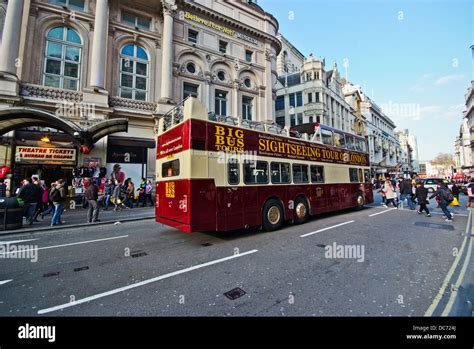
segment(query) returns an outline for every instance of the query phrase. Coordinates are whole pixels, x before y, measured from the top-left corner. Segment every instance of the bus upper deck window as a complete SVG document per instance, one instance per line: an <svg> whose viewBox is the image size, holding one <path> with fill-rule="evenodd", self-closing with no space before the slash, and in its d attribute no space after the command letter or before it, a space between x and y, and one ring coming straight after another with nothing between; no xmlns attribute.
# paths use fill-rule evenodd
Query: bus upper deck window
<svg viewBox="0 0 474 349"><path fill-rule="evenodd" d="M323 144L329 145L333 145L333 135L332 131L324 129L322 129L321 132L322 140Z"/></svg>
<svg viewBox="0 0 474 349"><path fill-rule="evenodd" d="M356 146L355 141L353 136L347 135L345 136L346 144L347 149L351 150L355 150L356 148Z"/></svg>
<svg viewBox="0 0 474 349"><path fill-rule="evenodd" d="M174 160L162 164L162 177L165 178L179 176L180 172L180 164L179 160Z"/></svg>
<svg viewBox="0 0 474 349"><path fill-rule="evenodd" d="M336 147L345 148L346 144L345 143L345 139L343 134L341 133L335 132L334 134L334 138L335 142L334 142Z"/></svg>

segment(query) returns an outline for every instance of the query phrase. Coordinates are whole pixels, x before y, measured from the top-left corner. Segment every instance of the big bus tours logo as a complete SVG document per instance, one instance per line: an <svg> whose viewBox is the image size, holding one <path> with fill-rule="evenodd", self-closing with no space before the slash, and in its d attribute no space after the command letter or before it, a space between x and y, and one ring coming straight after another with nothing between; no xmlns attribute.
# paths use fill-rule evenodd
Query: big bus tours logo
<svg viewBox="0 0 474 349"><path fill-rule="evenodd" d="M243 130L228 128L221 126L216 126L215 137L215 147L217 151L236 152L244 152L244 148L245 144L244 139L244 134Z"/></svg>

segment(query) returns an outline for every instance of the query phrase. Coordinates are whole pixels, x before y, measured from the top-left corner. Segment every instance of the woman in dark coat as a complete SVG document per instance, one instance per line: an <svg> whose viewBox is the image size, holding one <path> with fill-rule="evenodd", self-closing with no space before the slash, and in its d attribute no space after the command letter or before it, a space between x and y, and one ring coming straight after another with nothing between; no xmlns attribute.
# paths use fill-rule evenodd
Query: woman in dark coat
<svg viewBox="0 0 474 349"><path fill-rule="evenodd" d="M428 194L428 189L424 187L424 183L420 183L420 185L416 188L415 195L419 205L420 205L420 209L416 212L421 215L423 211L425 211L427 217L431 217L430 211L429 210L427 206L428 203L429 205Z"/></svg>

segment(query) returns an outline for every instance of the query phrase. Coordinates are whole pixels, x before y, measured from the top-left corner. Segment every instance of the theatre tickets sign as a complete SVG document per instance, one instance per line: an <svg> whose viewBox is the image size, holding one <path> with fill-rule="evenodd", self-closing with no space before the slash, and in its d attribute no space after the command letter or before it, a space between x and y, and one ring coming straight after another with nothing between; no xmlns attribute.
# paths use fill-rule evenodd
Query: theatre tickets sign
<svg viewBox="0 0 474 349"><path fill-rule="evenodd" d="M75 164L76 160L76 149L66 148L49 148L43 147L21 146L17 146L15 156L15 161L18 163L41 163L45 164L49 163L58 164Z"/></svg>

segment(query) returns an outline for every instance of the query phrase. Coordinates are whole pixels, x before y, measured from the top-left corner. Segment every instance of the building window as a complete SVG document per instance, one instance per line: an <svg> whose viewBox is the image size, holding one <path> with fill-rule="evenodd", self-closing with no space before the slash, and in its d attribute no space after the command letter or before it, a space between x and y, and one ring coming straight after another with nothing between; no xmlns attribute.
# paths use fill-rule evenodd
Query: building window
<svg viewBox="0 0 474 349"><path fill-rule="evenodd" d="M85 0L50 0L50 3L57 5L64 6L72 10L76 10L83 11L85 10Z"/></svg>
<svg viewBox="0 0 474 349"><path fill-rule="evenodd" d="M276 110L284 110L285 108L285 97L283 96L278 96L276 100Z"/></svg>
<svg viewBox="0 0 474 349"><path fill-rule="evenodd" d="M294 107L296 106L295 101L295 94L290 94L289 97L289 105Z"/></svg>
<svg viewBox="0 0 474 349"><path fill-rule="evenodd" d="M310 118L309 116L309 123L313 123L314 120L312 115Z"/></svg>
<svg viewBox="0 0 474 349"><path fill-rule="evenodd" d="M70 28L64 27L56 27L48 31L47 35L45 51L45 60L43 76L43 84L47 86L72 90L78 90L79 88L82 47L82 40L76 31Z"/></svg>
<svg viewBox="0 0 474 349"><path fill-rule="evenodd" d="M227 116L227 92L223 91L216 90L215 93L215 111L216 115L225 116Z"/></svg>
<svg viewBox="0 0 474 349"><path fill-rule="evenodd" d="M147 100L148 90L149 64L149 57L145 50L141 47L134 44L128 44L121 49L120 84L120 97L138 100Z"/></svg>
<svg viewBox="0 0 474 349"><path fill-rule="evenodd" d="M298 107L303 105L303 101L302 92L299 92L296 94L297 104Z"/></svg>
<svg viewBox="0 0 474 349"><path fill-rule="evenodd" d="M146 17L137 15L126 11L122 11L121 16L122 20L122 23L126 24L126 25L145 30L150 30L151 20L151 19Z"/></svg>
<svg viewBox="0 0 474 349"><path fill-rule="evenodd" d="M316 74L316 79L319 80L320 79L320 75L319 72L316 72L315 76Z"/></svg>
<svg viewBox="0 0 474 349"><path fill-rule="evenodd" d="M252 120L253 108L253 98L244 96L242 98L242 113L243 119L248 120Z"/></svg>
<svg viewBox="0 0 474 349"><path fill-rule="evenodd" d="M279 117L276 117L276 123L282 127L285 127L285 117L283 116Z"/></svg>
<svg viewBox="0 0 474 349"><path fill-rule="evenodd" d="M194 30L190 29L188 31L188 41L193 43L196 44L198 43L198 32Z"/></svg>
<svg viewBox="0 0 474 349"><path fill-rule="evenodd" d="M195 64L190 62L186 65L186 69L189 73L194 74L196 73L196 68Z"/></svg>
<svg viewBox="0 0 474 349"><path fill-rule="evenodd" d="M320 93L318 92L315 93L316 98L317 99L315 99L318 104L320 101Z"/></svg>
<svg viewBox="0 0 474 349"><path fill-rule="evenodd" d="M290 123L291 127L292 127L296 126L296 122L295 115L291 115L290 118Z"/></svg>
<svg viewBox="0 0 474 349"><path fill-rule="evenodd" d="M251 88L252 86L251 80L248 78L247 77L244 81L244 86L247 88Z"/></svg>
<svg viewBox="0 0 474 349"><path fill-rule="evenodd" d="M298 113L297 116L298 121L298 125L304 124L303 123L303 113Z"/></svg>
<svg viewBox="0 0 474 349"><path fill-rule="evenodd" d="M225 81L226 79L226 75L224 71L219 71L217 75L218 79L221 81Z"/></svg>
<svg viewBox="0 0 474 349"><path fill-rule="evenodd" d="M220 52L226 54L224 53L228 53L227 52L228 43L224 41L220 40L219 43L219 50Z"/></svg>
<svg viewBox="0 0 474 349"><path fill-rule="evenodd" d="M308 104L314 103L313 102L313 95L312 93L308 93Z"/></svg>
<svg viewBox="0 0 474 349"><path fill-rule="evenodd" d="M193 97L198 98L198 85L196 85L188 83L184 83L183 88L183 99L190 96Z"/></svg>
<svg viewBox="0 0 474 349"><path fill-rule="evenodd" d="M248 50L246 50L245 56L245 60L248 62L252 62L253 58L253 52Z"/></svg>

